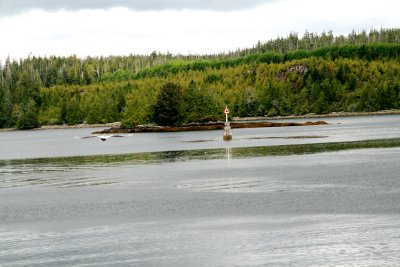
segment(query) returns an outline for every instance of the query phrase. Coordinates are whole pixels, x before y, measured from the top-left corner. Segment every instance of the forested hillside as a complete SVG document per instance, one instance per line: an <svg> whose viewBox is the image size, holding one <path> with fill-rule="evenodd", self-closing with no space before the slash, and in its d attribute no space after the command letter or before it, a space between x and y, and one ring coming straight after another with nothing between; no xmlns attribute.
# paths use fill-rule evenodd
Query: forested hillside
<svg viewBox="0 0 400 267"><path fill-rule="evenodd" d="M127 127L146 123L177 124L221 119L225 105L230 105L232 116L280 115L315 113L321 114L336 111L375 111L385 109L400 108L399 84L400 80L400 29L382 29L334 37L332 33L313 34L307 33L300 39L294 32L286 38L280 38L263 43L259 42L255 47L216 55L180 55L162 54L154 52L147 56L134 55L79 59L75 56L67 57L30 57L16 61L8 59L0 65L0 127L32 128L40 125L92 123L102 123L120 121ZM177 116L172 120L159 120L160 110L166 110L169 104Z"/></svg>

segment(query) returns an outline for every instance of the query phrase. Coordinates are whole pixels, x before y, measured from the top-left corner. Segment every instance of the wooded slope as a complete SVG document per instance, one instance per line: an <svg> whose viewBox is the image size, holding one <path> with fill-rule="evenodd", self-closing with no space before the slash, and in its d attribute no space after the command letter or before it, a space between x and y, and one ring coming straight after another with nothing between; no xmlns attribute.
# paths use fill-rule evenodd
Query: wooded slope
<svg viewBox="0 0 400 267"><path fill-rule="evenodd" d="M322 114L334 111L374 111L400 108L399 86L400 78L400 31L396 29L383 29L379 31L353 33L346 37L333 37L332 33L317 35L305 35L302 39L291 33L288 37L257 44L254 48L216 55L204 55L176 56L153 53L148 56L135 56L80 59L74 56L69 57L29 58L18 61L7 60L0 68L0 127L32 128L41 125L61 124L98 123L121 121L126 127L157 122L157 106L160 102L162 88L169 84L179 88L169 97L175 100L177 116L175 124L223 119L224 105L230 106L232 116L287 115L313 113Z"/></svg>

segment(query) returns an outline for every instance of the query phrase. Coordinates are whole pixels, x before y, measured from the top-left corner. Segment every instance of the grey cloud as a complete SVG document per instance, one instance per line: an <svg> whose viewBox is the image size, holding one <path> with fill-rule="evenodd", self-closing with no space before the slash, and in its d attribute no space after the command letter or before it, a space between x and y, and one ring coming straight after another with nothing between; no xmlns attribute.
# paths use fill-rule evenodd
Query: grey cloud
<svg viewBox="0 0 400 267"><path fill-rule="evenodd" d="M136 10L153 10L176 9L184 9L217 10L238 10L251 8L260 4L267 3L280 0L0 0L0 14L1 16L14 14L37 8L45 10L56 10L60 9L75 10L88 8L105 9L113 7L124 7Z"/></svg>

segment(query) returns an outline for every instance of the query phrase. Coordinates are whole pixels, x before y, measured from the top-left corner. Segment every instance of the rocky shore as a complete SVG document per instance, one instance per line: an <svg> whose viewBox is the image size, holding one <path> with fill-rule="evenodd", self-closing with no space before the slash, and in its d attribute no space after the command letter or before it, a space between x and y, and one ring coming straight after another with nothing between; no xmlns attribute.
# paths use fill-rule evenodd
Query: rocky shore
<svg viewBox="0 0 400 267"><path fill-rule="evenodd" d="M400 114L400 110L394 109L392 110L384 110L372 112L343 112L345 111L337 112L333 112L326 114L315 114L313 113L301 115L292 115L282 116L264 117L266 116L260 117L236 117L232 120L237 121L243 121L266 120L272 120L295 119L313 119L324 118L347 117L369 116L386 115L398 115Z"/></svg>
<svg viewBox="0 0 400 267"><path fill-rule="evenodd" d="M316 119L336 117L366 116L383 115L391 115L400 114L400 110L381 110L383 111L371 112L334 112L327 114L320 115L316 114L311 114L287 116L263 117L251 117L247 118L245 117L241 118L235 117L230 124L232 129L239 128L249 128L272 127L299 126L323 125L328 123L324 121L293 122L273 122L273 120L300 119ZM208 123L193 123L181 126L139 126L132 128L122 128L118 126L94 132L94 134L126 133L155 132L169 132L192 131L217 130L221 130L225 127L223 122L210 122Z"/></svg>
<svg viewBox="0 0 400 267"><path fill-rule="evenodd" d="M102 134L125 133L131 133L154 132L170 132L193 131L218 130L222 130L224 127L224 122L211 122L209 123L195 123L179 126L138 126L133 128L129 128L113 127L99 131L93 132L93 134ZM240 128L249 128L272 127L297 126L323 125L328 123L321 121L317 121L315 122L234 122L230 123L231 129Z"/></svg>
<svg viewBox="0 0 400 267"><path fill-rule="evenodd" d="M292 122L270 122L277 120L304 119L319 119L337 117L375 116L378 115L400 115L400 110L381 110L383 111L371 112L335 112L320 115L318 114L292 115L287 116L261 117L234 117L231 123L231 128L245 128L268 127L297 126L318 125L327 123L323 121L319 121L302 123ZM150 132L166 132L189 131L212 130L216 130L223 129L224 123L222 122L194 123L182 126L139 126L127 129L121 127L121 122L114 122L116 123L98 124L61 125L45 125L32 130L59 129L84 128L106 128L108 129L96 131L95 133L127 133ZM8 128L4 129L0 129L0 131L9 131L18 130L15 128Z"/></svg>

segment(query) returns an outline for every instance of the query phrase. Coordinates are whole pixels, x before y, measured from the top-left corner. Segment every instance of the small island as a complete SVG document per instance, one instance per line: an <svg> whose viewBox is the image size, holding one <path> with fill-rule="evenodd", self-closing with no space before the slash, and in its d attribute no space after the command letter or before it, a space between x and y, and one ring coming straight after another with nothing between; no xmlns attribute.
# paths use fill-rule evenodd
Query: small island
<svg viewBox="0 0 400 267"><path fill-rule="evenodd" d="M221 130L224 128L224 122L210 122L208 123L193 123L180 126L148 126L140 125L135 127L129 128L113 127L106 129L98 131L93 132L93 134L101 134L124 133L131 133L154 132L169 132L192 131ZM324 121L306 122L271 122L236 122L230 123L231 129L244 128L276 127L293 126L301 126L324 125L328 123Z"/></svg>

